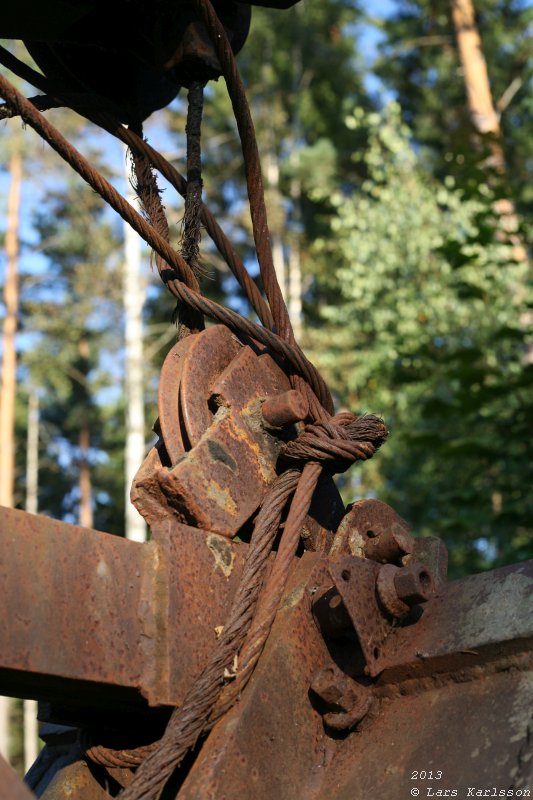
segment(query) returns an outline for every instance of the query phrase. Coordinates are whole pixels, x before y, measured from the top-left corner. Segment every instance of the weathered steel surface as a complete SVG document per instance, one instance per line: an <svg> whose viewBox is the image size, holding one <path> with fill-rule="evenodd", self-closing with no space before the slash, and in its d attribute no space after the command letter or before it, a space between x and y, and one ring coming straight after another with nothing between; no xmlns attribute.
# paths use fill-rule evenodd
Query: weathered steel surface
<svg viewBox="0 0 533 800"><path fill-rule="evenodd" d="M533 673L503 671L495 674L480 675L479 679L462 683L455 679L440 685L435 682L411 694L403 687L380 703L377 717L363 726L363 730L351 736L340 745L324 776L324 781L316 800L369 800L407 800L415 788L421 798L444 796L467 799L469 789L487 792L478 796L497 796L500 791L509 792L508 797L520 797L523 790L532 791L533 752L531 739L533 694Z"/></svg>
<svg viewBox="0 0 533 800"><path fill-rule="evenodd" d="M212 387L216 380L242 349L241 343L226 326L217 325L188 339L193 339L192 346L185 360L180 380L180 413L188 439L189 447L196 445L212 422L214 414L209 402L213 393ZM165 392L167 381L160 388L159 403L160 415L168 413ZM178 459L172 459L173 464Z"/></svg>
<svg viewBox="0 0 533 800"><path fill-rule="evenodd" d="M179 794L180 800L252 798L256 800L296 800L310 797L313 784L319 787L324 760L323 727L322 717L311 705L309 692L312 681L317 672L329 664L329 655L318 629L310 619L310 597L307 586L319 559L318 554L306 553L297 565L282 603L264 652L240 701L213 729Z"/></svg>
<svg viewBox="0 0 533 800"><path fill-rule="evenodd" d="M170 519L154 532L154 541L144 544L0 507L0 592L10 602L0 624L0 692L17 696L43 698L72 707L131 710L150 705L179 705L191 680L202 667L217 638L216 628L224 624L241 572L245 545L231 544L215 534L190 529Z"/></svg>
<svg viewBox="0 0 533 800"><path fill-rule="evenodd" d="M289 386L288 379L267 354L257 356L249 346L244 346L217 374L209 372L206 383L206 372L198 371L197 362L192 358L193 348L184 368L181 388L186 429L193 448L170 471L161 474L163 490L169 501L188 521L226 536L234 536L256 510L276 475L275 468L279 447L277 439L266 432L260 421L260 400L286 390ZM209 409L209 400L216 397L217 410L214 418ZM220 337L220 331L214 328L205 333ZM203 346L203 333L197 338ZM213 348L214 342L208 342L210 352ZM206 353L200 362L205 363Z"/></svg>
<svg viewBox="0 0 533 800"><path fill-rule="evenodd" d="M213 730L179 794L180 800L212 797L263 800L309 800L401 800L410 796L413 787L427 798L427 787L457 789L457 797L466 797L469 787L525 788L530 785L533 762L532 715L533 704L531 595L533 586L533 562L451 583L442 593L425 604L418 622L410 620L387 637L383 651L406 667L389 669L371 682L361 676L352 639L346 638L337 650L330 641L327 648L316 626L309 624L309 611L316 589L316 575L321 565L315 554L305 554L296 568L264 653L240 702ZM315 691L324 689L324 670L339 664L350 647L353 656L341 669L374 698L369 711L355 731L341 736L327 726L328 707ZM440 782L426 780L430 770L443 772ZM413 770L426 771L421 781L410 780ZM418 663L428 668L419 672Z"/></svg>
<svg viewBox="0 0 533 800"><path fill-rule="evenodd" d="M358 636L360 646L366 662L366 670L371 676L376 674L375 664L381 652L381 645L390 632L390 621L380 612L376 591L376 583L380 569L380 565L373 561L346 556L330 565L329 571Z"/></svg>
<svg viewBox="0 0 533 800"><path fill-rule="evenodd" d="M241 343L226 327L218 325L182 340L169 352L162 368L159 395L159 420L154 429L161 435L158 443L150 452L133 481L131 500L152 528L169 517L229 537L234 537L255 513L276 475L276 466L282 438L297 434L297 421L306 417L308 402L290 387L288 378L266 351L255 342ZM301 534L307 549L327 551L345 508L330 476L323 476Z"/></svg>
<svg viewBox="0 0 533 800"><path fill-rule="evenodd" d="M34 794L30 791L28 787L23 784L17 774L0 755L0 798L3 800L34 800Z"/></svg>
<svg viewBox="0 0 533 800"><path fill-rule="evenodd" d="M376 582L387 565L340 552L331 557L307 552L296 562L264 653L239 703L212 729L179 793L180 800L213 797L294 800L367 800L397 800L416 788L426 797L428 788L456 788L461 797L472 787L512 787L516 792L530 781L533 756L531 735L533 620L533 561L439 586L437 596L411 608L405 620L395 620L385 612L376 594ZM12 510L0 509L0 587L5 597L18 598L11 617L3 620L0 630L0 692L46 697L58 716L63 708L71 722L129 727L134 713L148 725L150 705L179 705L215 645L240 576L246 545L166 519L153 530L153 542L143 545ZM75 764L64 765L45 793L46 799L100 800L102 788L98 773L77 758ZM423 553L442 570L443 558L437 542L415 541L412 553L398 555L391 584L403 599L418 604L427 587L415 584L423 568L413 566ZM442 772L441 784L410 780L413 770ZM398 573L406 575L407 585L395 586ZM316 609L322 600L325 607L322 619Z"/></svg>
<svg viewBox="0 0 533 800"><path fill-rule="evenodd" d="M58 770L43 793L39 796L44 800L107 800L111 796L105 788L116 789L115 783L105 771L81 759L64 766Z"/></svg>
<svg viewBox="0 0 533 800"><path fill-rule="evenodd" d="M281 428L287 425L293 424L304 420L309 412L309 404L307 398L296 390L289 390L281 394L266 400L261 409L263 418L266 423L274 427Z"/></svg>
<svg viewBox="0 0 533 800"><path fill-rule="evenodd" d="M164 360L160 375L158 398L159 421L161 435L171 464L175 463L185 452L188 447L184 439L183 418L180 405L180 391L181 379L187 356L194 341L195 336L189 336L177 343L169 352Z"/></svg>
<svg viewBox="0 0 533 800"><path fill-rule="evenodd" d="M165 667L152 676L148 683L156 687L152 693L146 692L151 706L167 702L174 706L181 705L193 680L205 666L209 655L214 648L221 628L227 621L233 597L239 583L247 550L246 544L231 541L216 534L186 527L169 518L151 531L158 548L159 578L166 589L159 610L166 632L163 643L165 651L159 663ZM150 614L152 599L148 592L144 597L145 606L142 613ZM151 664L156 665L146 650L146 668L149 674ZM152 637L157 636L160 623L155 619ZM153 637L150 647L157 647Z"/></svg>
<svg viewBox="0 0 533 800"><path fill-rule="evenodd" d="M400 568L391 564L381 565L375 561L345 555L328 562L324 560L314 576L315 588L313 603L313 614L318 621L324 636L334 639L344 637L349 627L357 633L359 646L365 661L365 674L375 677L382 671L379 661L383 644L400 619L413 614L412 607L427 600L431 596L433 583L427 568L415 562ZM426 575L427 582L423 587L419 578Z"/></svg>

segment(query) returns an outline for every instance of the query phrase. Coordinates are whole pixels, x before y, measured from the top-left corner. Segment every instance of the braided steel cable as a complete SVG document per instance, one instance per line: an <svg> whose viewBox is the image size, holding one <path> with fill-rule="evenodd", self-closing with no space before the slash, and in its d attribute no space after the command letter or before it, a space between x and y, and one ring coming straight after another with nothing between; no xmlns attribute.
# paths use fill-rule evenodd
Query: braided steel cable
<svg viewBox="0 0 533 800"><path fill-rule="evenodd" d="M0 76L0 96L16 110L22 119L41 135L60 156L130 225L161 256L162 262L168 264L170 268L161 270L160 275L167 288L176 298L186 301L196 310L214 320L227 325L235 332L254 338L287 360L288 364L308 382L324 408L332 407L331 397L322 377L300 349L288 344L273 332L202 296L187 285L195 280L194 274L183 258L165 240L86 159L5 77Z"/></svg>
<svg viewBox="0 0 533 800"><path fill-rule="evenodd" d="M193 0L193 5L206 27L223 71L239 132L244 160L246 178L255 245L265 291L278 333L284 339L295 345L294 334L283 296L278 283L273 260L262 179L261 167L254 126L244 88L232 48L225 30L209 0Z"/></svg>

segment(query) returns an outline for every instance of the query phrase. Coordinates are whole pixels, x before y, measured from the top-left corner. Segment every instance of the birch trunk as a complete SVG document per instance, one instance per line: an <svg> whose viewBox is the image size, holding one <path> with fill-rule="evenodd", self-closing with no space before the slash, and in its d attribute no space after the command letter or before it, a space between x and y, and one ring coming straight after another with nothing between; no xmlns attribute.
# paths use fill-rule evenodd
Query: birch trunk
<svg viewBox="0 0 533 800"><path fill-rule="evenodd" d="M28 405L27 430L26 477L26 493L25 510L30 513L34 514L38 514L38 487L39 465L39 401L36 393L32 391L29 396Z"/></svg>
<svg viewBox="0 0 533 800"><path fill-rule="evenodd" d="M6 269L4 293L5 316L3 326L3 342L2 375L0 394L0 505L13 506L15 445L14 438L17 358L15 345L19 300L19 284L18 271L19 249L20 201L22 178L22 156L16 149L11 156L9 167L10 176L5 243L6 257ZM4 758L9 759L9 720L11 704L9 698L0 697L0 753Z"/></svg>
<svg viewBox="0 0 533 800"><path fill-rule="evenodd" d="M92 487L90 460L89 456L90 452L91 440L90 424L86 414L84 420L80 429L78 438L79 454L79 492L80 496L79 513L79 523L82 527L93 528L93 520ZM89 344L86 338L82 338L79 342L79 351L81 359L81 363L86 365L82 370L85 378L87 377L89 356ZM86 386L82 386L84 398L88 400L88 394Z"/></svg>
<svg viewBox="0 0 533 800"><path fill-rule="evenodd" d="M125 321L125 375L126 409L125 474L125 532L128 539L141 542L146 540L146 524L130 500L130 490L133 479L145 456L145 436L143 327L142 312L145 299L145 283L141 274L141 240L128 224L124 224L125 256L123 274L123 290ZM136 198L129 181L128 169L126 166L126 196L131 204L136 205Z"/></svg>
<svg viewBox="0 0 533 800"><path fill-rule="evenodd" d="M25 510L30 513L38 514L38 482L39 460L39 408L38 397L35 392L31 392L29 397L28 408L27 442L26 479L26 495ZM35 761L39 752L38 741L37 701L25 699L23 703L24 751L24 768L25 774Z"/></svg>
<svg viewBox="0 0 533 800"><path fill-rule="evenodd" d="M300 340L302 333L303 318L302 307L302 280L300 243L301 237L300 231L301 215L300 211L301 195L301 185L299 180L293 178L290 191L293 210L293 220L295 224L289 254L289 274L288 311L292 324L296 340Z"/></svg>
<svg viewBox="0 0 533 800"><path fill-rule="evenodd" d="M287 297L287 272L282 233L284 227L285 217L281 204L279 186L279 166L276 156L267 149L263 157L263 162L265 166L265 173L267 184L268 204L270 211L270 230L271 234L273 262L281 292L285 301Z"/></svg>

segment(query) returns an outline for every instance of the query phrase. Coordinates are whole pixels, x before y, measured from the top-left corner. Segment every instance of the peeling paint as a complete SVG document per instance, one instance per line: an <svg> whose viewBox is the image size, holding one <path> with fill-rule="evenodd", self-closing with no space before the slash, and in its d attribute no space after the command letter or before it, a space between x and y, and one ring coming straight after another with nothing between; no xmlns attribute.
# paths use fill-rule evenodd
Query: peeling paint
<svg viewBox="0 0 533 800"><path fill-rule="evenodd" d="M101 578L107 578L109 575L109 570L107 565L105 561L104 560L100 560L97 566L96 572L98 577Z"/></svg>
<svg viewBox="0 0 533 800"><path fill-rule="evenodd" d="M228 578L231 574L233 567L235 556L233 549L229 541L221 537L214 534L207 535L207 545L214 557L215 569L220 569L223 574Z"/></svg>

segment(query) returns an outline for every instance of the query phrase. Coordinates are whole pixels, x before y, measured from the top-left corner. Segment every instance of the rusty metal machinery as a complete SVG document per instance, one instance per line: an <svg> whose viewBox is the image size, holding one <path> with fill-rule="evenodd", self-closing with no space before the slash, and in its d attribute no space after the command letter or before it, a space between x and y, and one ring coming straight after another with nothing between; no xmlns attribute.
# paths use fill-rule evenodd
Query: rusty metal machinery
<svg viewBox="0 0 533 800"><path fill-rule="evenodd" d="M36 795L48 800L103 800L110 797L156 797L128 793L178 711L183 709L224 640L256 546L253 540L273 486L300 441L321 450L320 433L354 425L346 414L316 422L316 398L293 376L299 355L291 362L253 328L239 329L228 322L192 332L170 349L161 372L156 442L134 480L130 497L151 528L151 540L143 544L11 509L0 508L0 585L5 609L0 626L0 693L39 700L45 747L23 785L0 758L0 799L25 800ZM240 683L248 639L219 677L221 693L193 745L166 781L161 797L183 800L401 800L408 797L530 796L533 773L533 561L448 583L446 548L438 538L417 539L395 511L380 500L361 500L345 509L327 468L298 524L298 543L266 641L245 682ZM292 512L281 503L277 528L281 531L264 563L266 586L275 575ZM65 39L49 27L41 42L52 41L55 54L76 43L74 20ZM173 47L183 53L195 38L185 24ZM363 436L352 459L374 452ZM347 432L336 443L335 459L349 447ZM86 14L86 6L70 2L70 13ZM35 40L35 33L18 31L23 38Z"/></svg>
<svg viewBox="0 0 533 800"><path fill-rule="evenodd" d="M533 562L446 583L446 550L439 539L413 539L405 522L388 505L376 500L358 501L342 516L331 485L323 492L322 514L307 519L308 539L328 546L302 552L294 568L265 650L240 701L214 727L175 792L178 798L379 798L385 800L410 796L411 788L458 789L466 797L469 788L503 787L519 795L531 782L531 674ZM212 328L173 347L163 368L160 393L160 440L141 468L133 489L134 500L151 524L152 541L142 544L8 509L2 509L0 584L14 611L3 621L1 691L45 700L43 719L106 733L115 747L131 747L160 734L171 707L179 706L214 648L240 578L249 545L238 534L259 505L281 440L306 412L268 355L236 341L226 329ZM83 753L77 733L45 727L48 746L28 777L30 786L47 800L108 798L101 770ZM210 339L218 342L207 372L200 354ZM108 767L116 787L126 783L131 771ZM28 559L40 567L28 576Z"/></svg>

